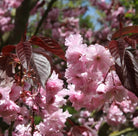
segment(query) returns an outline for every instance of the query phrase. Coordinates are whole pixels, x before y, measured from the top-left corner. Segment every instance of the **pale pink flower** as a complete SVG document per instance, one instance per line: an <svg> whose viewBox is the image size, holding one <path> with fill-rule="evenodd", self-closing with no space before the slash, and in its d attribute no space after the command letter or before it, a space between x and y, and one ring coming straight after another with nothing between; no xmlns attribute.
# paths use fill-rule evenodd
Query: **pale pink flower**
<svg viewBox="0 0 138 136"><path fill-rule="evenodd" d="M19 111L18 116L16 120L15 124L27 124L27 122L28 122L30 118L30 114L28 109L26 108L28 107L22 106L24 107L20 107L20 113Z"/></svg>
<svg viewBox="0 0 138 136"><path fill-rule="evenodd" d="M0 115L4 117L5 117L16 114L20 112L20 107L13 102L14 101L6 100L0 100Z"/></svg>
<svg viewBox="0 0 138 136"><path fill-rule="evenodd" d="M59 109L59 110L55 112L48 117L44 119L44 122L41 122L37 127L40 132L42 135L55 136L63 136L62 129L63 131L64 123L65 123L67 118L71 116L70 115L67 111L65 112L62 111L62 109Z"/></svg>
<svg viewBox="0 0 138 136"><path fill-rule="evenodd" d="M126 119L123 113L117 105L113 104L112 104L110 108L107 116L107 120L108 124L115 126L122 124L124 124L126 121Z"/></svg>
<svg viewBox="0 0 138 136"><path fill-rule="evenodd" d="M57 74L54 72L53 72L51 76L48 80L46 84L46 100L47 104L50 104L54 102L55 100L55 96L58 92L62 90L63 86L63 81L59 79Z"/></svg>
<svg viewBox="0 0 138 136"><path fill-rule="evenodd" d="M82 56L86 54L86 49L87 45L83 44L82 43L82 39L81 35L77 34L75 35L70 35L67 39L66 37L65 44L67 47L68 45L68 48L66 52L66 55L65 55L68 60L69 64L71 62L72 63L76 63L80 58Z"/></svg>
<svg viewBox="0 0 138 136"><path fill-rule="evenodd" d="M58 78L58 74L54 73L56 72L54 70L51 76L48 80L46 84L46 92L53 94L55 94L60 91L63 87L63 81Z"/></svg>
<svg viewBox="0 0 138 136"><path fill-rule="evenodd" d="M1 29L1 30L5 32L6 31L10 31L14 28L14 24L5 24L7 25L3 25Z"/></svg>
<svg viewBox="0 0 138 136"><path fill-rule="evenodd" d="M9 100L9 94L11 90L9 87L5 87L5 88L0 87L0 101L3 100Z"/></svg>
<svg viewBox="0 0 138 136"><path fill-rule="evenodd" d="M31 136L31 128L29 124L28 125L20 124L18 125L17 125L12 135L15 136Z"/></svg>
<svg viewBox="0 0 138 136"><path fill-rule="evenodd" d="M7 7L11 7L15 8L19 7L23 0L4 0Z"/></svg>
<svg viewBox="0 0 138 136"><path fill-rule="evenodd" d="M0 9L0 16L2 16L6 13L5 12L1 7Z"/></svg>
<svg viewBox="0 0 138 136"><path fill-rule="evenodd" d="M105 102L105 97L102 95L94 95L96 96L92 96L91 100L88 104L86 108L90 111L96 110L100 110L103 106ZM88 99L87 97L86 101Z"/></svg>
<svg viewBox="0 0 138 136"><path fill-rule="evenodd" d="M96 92L99 94L103 94L105 95L105 99L108 101L112 99L116 100L120 102L124 100L127 96L127 89L124 88L121 83L118 76L115 71L110 71L106 77L105 78L105 82L100 84L99 85L97 88Z"/></svg>
<svg viewBox="0 0 138 136"><path fill-rule="evenodd" d="M125 10L124 7L120 7L115 11L113 11L112 16L115 17L116 17L121 14L124 14Z"/></svg>
<svg viewBox="0 0 138 136"><path fill-rule="evenodd" d="M133 120L133 124L137 129L138 127L138 116L136 117L134 117Z"/></svg>
<svg viewBox="0 0 138 136"><path fill-rule="evenodd" d="M121 102L117 102L120 106L121 109L126 113L133 113L136 109L138 101L138 99L132 92L128 91L127 90L127 95L123 101Z"/></svg>
<svg viewBox="0 0 138 136"><path fill-rule="evenodd" d="M79 47L82 43L83 38L82 38L80 34L75 34L77 35L71 35L65 39L65 45L69 47L74 47L72 46L76 47L75 46Z"/></svg>
<svg viewBox="0 0 138 136"><path fill-rule="evenodd" d="M126 113L133 113L136 109L137 104L136 103L132 103L132 101L131 100L127 100L127 99L123 101L119 103L118 103L123 111Z"/></svg>
<svg viewBox="0 0 138 136"><path fill-rule="evenodd" d="M92 67L93 71L99 71L103 72L104 75L109 69L110 67L111 66L113 65L113 62L111 58L111 54L110 54L109 50L105 49L106 48L98 44L94 44L96 45L90 45L87 50L87 57L91 62Z"/></svg>
<svg viewBox="0 0 138 136"><path fill-rule="evenodd" d="M77 110L81 109L82 106L83 108L84 103L83 105L84 99L85 97L83 96L85 95L80 92L77 92L75 93L71 95L70 95L69 99L72 103L72 106Z"/></svg>
<svg viewBox="0 0 138 136"><path fill-rule="evenodd" d="M0 19L0 25L2 26L8 24L11 19L10 17L3 17L1 18Z"/></svg>
<svg viewBox="0 0 138 136"><path fill-rule="evenodd" d="M11 89L10 96L11 101L12 100L15 101L20 98L20 94L22 91L22 87L15 84L14 83Z"/></svg>
<svg viewBox="0 0 138 136"><path fill-rule="evenodd" d="M62 90L58 92L55 96L55 102L53 104L54 106L59 107L64 106L62 105L66 104L66 99L63 98L69 94L69 91L66 89L62 89Z"/></svg>
<svg viewBox="0 0 138 136"><path fill-rule="evenodd" d="M24 90L23 92L22 99L25 104L30 107L32 107L34 104L34 100L33 99L36 94L31 94L31 91L26 91ZM25 95L24 96L24 94L25 94Z"/></svg>
<svg viewBox="0 0 138 136"><path fill-rule="evenodd" d="M90 112L86 110L87 111L81 111L80 113L80 117L82 117L86 118L90 116Z"/></svg>

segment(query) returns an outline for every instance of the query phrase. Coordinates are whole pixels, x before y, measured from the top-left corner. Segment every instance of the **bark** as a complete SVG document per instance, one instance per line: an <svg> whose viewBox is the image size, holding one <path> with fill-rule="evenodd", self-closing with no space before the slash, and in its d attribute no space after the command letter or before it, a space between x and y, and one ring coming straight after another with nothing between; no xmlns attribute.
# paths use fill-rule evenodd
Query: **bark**
<svg viewBox="0 0 138 136"><path fill-rule="evenodd" d="M26 29L30 13L31 9L35 6L38 0L24 0L21 5L22 6L18 7L16 11L15 22L14 24L15 26L13 30L10 34L7 41L6 41L5 45L8 44L17 44L21 39L24 34L24 33Z"/></svg>

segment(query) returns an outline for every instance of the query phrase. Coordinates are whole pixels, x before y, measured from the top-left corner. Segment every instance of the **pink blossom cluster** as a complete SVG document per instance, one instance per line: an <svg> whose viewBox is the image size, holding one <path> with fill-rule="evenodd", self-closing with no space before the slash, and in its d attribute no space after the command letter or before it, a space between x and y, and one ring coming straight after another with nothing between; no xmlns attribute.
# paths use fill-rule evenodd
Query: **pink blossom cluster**
<svg viewBox="0 0 138 136"><path fill-rule="evenodd" d="M58 40L62 42L64 42L65 37L68 36L74 32L76 33L80 33L81 32L80 30L81 28L79 26L79 16L85 13L86 11L86 7L81 7L83 8L78 8L70 9L72 8L63 9L62 11L57 8L52 8L52 9L48 14L48 16L45 23L44 22L44 27L48 30L50 30L53 38ZM41 10L42 14L44 13ZM58 19L61 18L63 19Z"/></svg>
<svg viewBox="0 0 138 136"><path fill-rule="evenodd" d="M95 108L100 107L98 103L93 104L93 99L97 99L101 98L103 101L103 97L102 96L98 94L97 89L99 85L103 82L106 75L110 68L113 64L113 62L110 54L109 51L99 44L87 46L87 45L82 43L82 39L81 35L77 34L75 35L71 35L67 38L66 39L65 44L68 48L66 52L67 63L67 67L68 67L66 70L65 75L69 84L68 88L72 91L70 98L71 102L73 102L73 106L77 109L80 109L81 107L85 107L89 109L93 109L94 108L93 106L95 105Z"/></svg>
<svg viewBox="0 0 138 136"><path fill-rule="evenodd" d="M88 45L84 44L83 45L83 40L80 34L76 34L74 35L70 35L70 36L66 38L65 45L68 47L66 52L67 64L67 68L65 74L68 84L68 90L70 91L69 95L69 99L72 103L72 105L76 110L80 110L81 108L85 108L90 111L97 110L103 110L103 111L107 116L105 118L110 125L115 126L119 124L123 124L126 123L127 118L126 120L125 114L129 114L129 113L133 114L135 112L138 100L136 96L123 87L116 73L112 68L114 64L113 60L109 52L109 50L102 46L98 44L86 46ZM81 120L82 123L85 120Z"/></svg>
<svg viewBox="0 0 138 136"><path fill-rule="evenodd" d="M15 8L19 7L23 0L4 0L0 2L0 31L2 32L11 31L9 30L13 29L14 26L12 21L11 16L12 12L11 14L13 8Z"/></svg>
<svg viewBox="0 0 138 136"><path fill-rule="evenodd" d="M94 41L100 43L101 41L103 45L103 42L106 46L107 39L110 39L111 31L115 31L113 30L118 29L122 26L120 25L123 24L123 26L127 26L132 25L132 24L131 20L125 18L125 14L130 11L131 11L131 7L127 12L125 8L125 7L122 6L119 0L113 1L112 1L109 3L105 2L107 1L97 0L90 0L90 3L100 11L101 11L103 15L104 13L104 16L98 19L100 20L98 20L102 25L102 29L98 30L99 31L94 32L95 40L94 39L93 43ZM133 14L135 14L134 11Z"/></svg>
<svg viewBox="0 0 138 136"><path fill-rule="evenodd" d="M3 117L9 117L13 118L17 115L16 114L20 112L20 107L13 101L12 102L12 98L14 100L17 100L18 96L18 93L19 95L21 89L20 88L19 86L13 87L16 85L12 85L14 86L10 89L9 87L1 88L0 89L0 116ZM17 92L16 95L17 96L11 95L14 93Z"/></svg>
<svg viewBox="0 0 138 136"><path fill-rule="evenodd" d="M0 3L1 8L0 9L0 28L1 32L3 32L11 30L13 28L13 24L11 24L11 17L8 15L10 14L7 9L3 9Z"/></svg>
<svg viewBox="0 0 138 136"><path fill-rule="evenodd" d="M31 85L27 82L26 81L22 87L16 84L13 84L10 90L10 87L0 88L0 115L6 123L10 125L13 120L14 122L14 127L13 136L22 136L26 135L31 136L32 130L32 125L31 121L33 117L34 118L32 114L41 118L42 121L39 124L35 125L34 123L34 130L33 135L40 136L44 135L53 136L63 136L63 129L65 126L66 119L71 116L68 112L68 111L63 112L63 110L59 108L62 107L66 102L67 101L63 98L68 94L67 90L63 89L63 81L59 79L57 74L54 71L46 84L46 89L41 88L36 90L35 89L31 90Z"/></svg>
<svg viewBox="0 0 138 136"><path fill-rule="evenodd" d="M86 7L81 7L83 8L66 8L62 10L57 8L53 8L50 10L46 19L44 22L43 27L46 31L44 33L47 35L51 35L53 39L54 39L60 42L58 43L64 44L65 38L66 37L70 35L70 34L84 32L83 33L87 35L85 36L89 39L91 39L92 34L92 30L91 29L87 30L87 28L81 28L80 27L80 23L79 25L80 19L80 15L84 14L86 11ZM61 75L64 75L65 67L65 62L61 61L61 63L59 63L59 59L54 57L53 62L54 63L57 70ZM42 8L40 8L39 11L42 16L44 12L44 9ZM83 31L81 30L83 29Z"/></svg>
<svg viewBox="0 0 138 136"><path fill-rule="evenodd" d="M4 0L4 6L9 8L13 7L11 8L16 8L20 6L23 1L24 0Z"/></svg>
<svg viewBox="0 0 138 136"><path fill-rule="evenodd" d="M65 17L78 17L80 15L84 14L86 12L87 8L85 7L79 7L81 8L76 8L72 9L74 8L69 8L63 9L64 18Z"/></svg>

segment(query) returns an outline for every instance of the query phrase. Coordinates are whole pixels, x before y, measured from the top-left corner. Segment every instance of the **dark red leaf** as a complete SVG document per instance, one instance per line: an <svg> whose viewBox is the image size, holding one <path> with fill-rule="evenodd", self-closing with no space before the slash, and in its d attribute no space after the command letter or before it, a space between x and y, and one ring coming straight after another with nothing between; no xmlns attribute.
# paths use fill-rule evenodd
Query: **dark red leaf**
<svg viewBox="0 0 138 136"><path fill-rule="evenodd" d="M136 34L134 34L128 37L134 40L136 40L137 44L138 42L138 33Z"/></svg>
<svg viewBox="0 0 138 136"><path fill-rule="evenodd" d="M122 60L125 48L125 46L123 42L122 41L118 41L112 40L109 44L109 49L111 53L112 56L114 57L115 61L118 65L121 65Z"/></svg>
<svg viewBox="0 0 138 136"><path fill-rule="evenodd" d="M47 80L51 73L51 67L50 63L47 58L47 57L41 54L37 53L34 53L32 54L31 65L34 70L36 74L37 78L43 87L44 88L45 88L45 84Z"/></svg>
<svg viewBox="0 0 138 136"><path fill-rule="evenodd" d="M119 48L118 47L118 42L114 40L112 40L109 44L109 49L111 53L111 54L115 59L116 61L119 57L120 60Z"/></svg>
<svg viewBox="0 0 138 136"><path fill-rule="evenodd" d="M112 40L118 38L119 38L124 35L132 33L135 34L133 33L138 33L138 26L127 26L129 27L125 27L115 32L112 36Z"/></svg>
<svg viewBox="0 0 138 136"><path fill-rule="evenodd" d="M2 49L2 54L5 55L9 55L14 49L15 51L16 46L14 45L6 45L8 46L4 46Z"/></svg>
<svg viewBox="0 0 138 136"><path fill-rule="evenodd" d="M66 60L64 52L60 45L58 44L59 43L54 40L48 37L41 37L33 36L30 41L31 43L39 46L43 48L47 51L49 51L63 59Z"/></svg>
<svg viewBox="0 0 138 136"><path fill-rule="evenodd" d="M17 45L16 49L16 53L21 63L25 69L28 69L30 62L32 54L32 47L30 43L31 42L21 42Z"/></svg>
<svg viewBox="0 0 138 136"><path fill-rule="evenodd" d="M132 46L132 48L136 49L136 47L137 41L133 39L128 37L127 35L125 38L124 36L124 40L131 46Z"/></svg>
<svg viewBox="0 0 138 136"><path fill-rule="evenodd" d="M138 64L135 58L134 59L134 55L127 49L125 51L123 62L121 66L120 67L117 63L115 64L116 70L116 71L119 77L121 82L124 86L126 88L131 91L138 97Z"/></svg>
<svg viewBox="0 0 138 136"><path fill-rule="evenodd" d="M122 29L114 33L113 37L111 38L113 39L120 38L115 41L116 40L112 40L109 45L109 48L112 55L115 60L115 65L116 71L118 75L123 86L134 93L135 93L136 96L138 96L138 63L135 57L137 42L138 35L133 33L138 33L138 26L131 26L123 28ZM130 36L125 36L126 34L134 34ZM120 36L123 36L123 37Z"/></svg>
<svg viewBox="0 0 138 136"><path fill-rule="evenodd" d="M134 57L134 56L129 50L125 50L124 61L123 75L124 77L124 86L134 93L135 93L136 96L138 96L138 63Z"/></svg>
<svg viewBox="0 0 138 136"><path fill-rule="evenodd" d="M116 72L123 86L125 81L123 80L125 80L124 77L122 65L117 65L119 64L115 63ZM125 73L125 70L124 71Z"/></svg>

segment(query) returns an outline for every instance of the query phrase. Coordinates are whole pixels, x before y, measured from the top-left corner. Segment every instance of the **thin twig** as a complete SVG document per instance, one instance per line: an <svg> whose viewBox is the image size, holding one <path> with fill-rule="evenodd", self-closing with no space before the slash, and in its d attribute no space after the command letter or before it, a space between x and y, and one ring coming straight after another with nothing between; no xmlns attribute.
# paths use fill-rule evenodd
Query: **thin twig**
<svg viewBox="0 0 138 136"><path fill-rule="evenodd" d="M12 121L8 131L8 136L12 136L12 133L14 122Z"/></svg>
<svg viewBox="0 0 138 136"><path fill-rule="evenodd" d="M54 4L54 2L58 1L56 0L51 0L48 5L47 9L45 10L44 14L39 22L35 32L34 34L35 36L38 32L43 22L47 17L48 14L51 9L53 4Z"/></svg>

